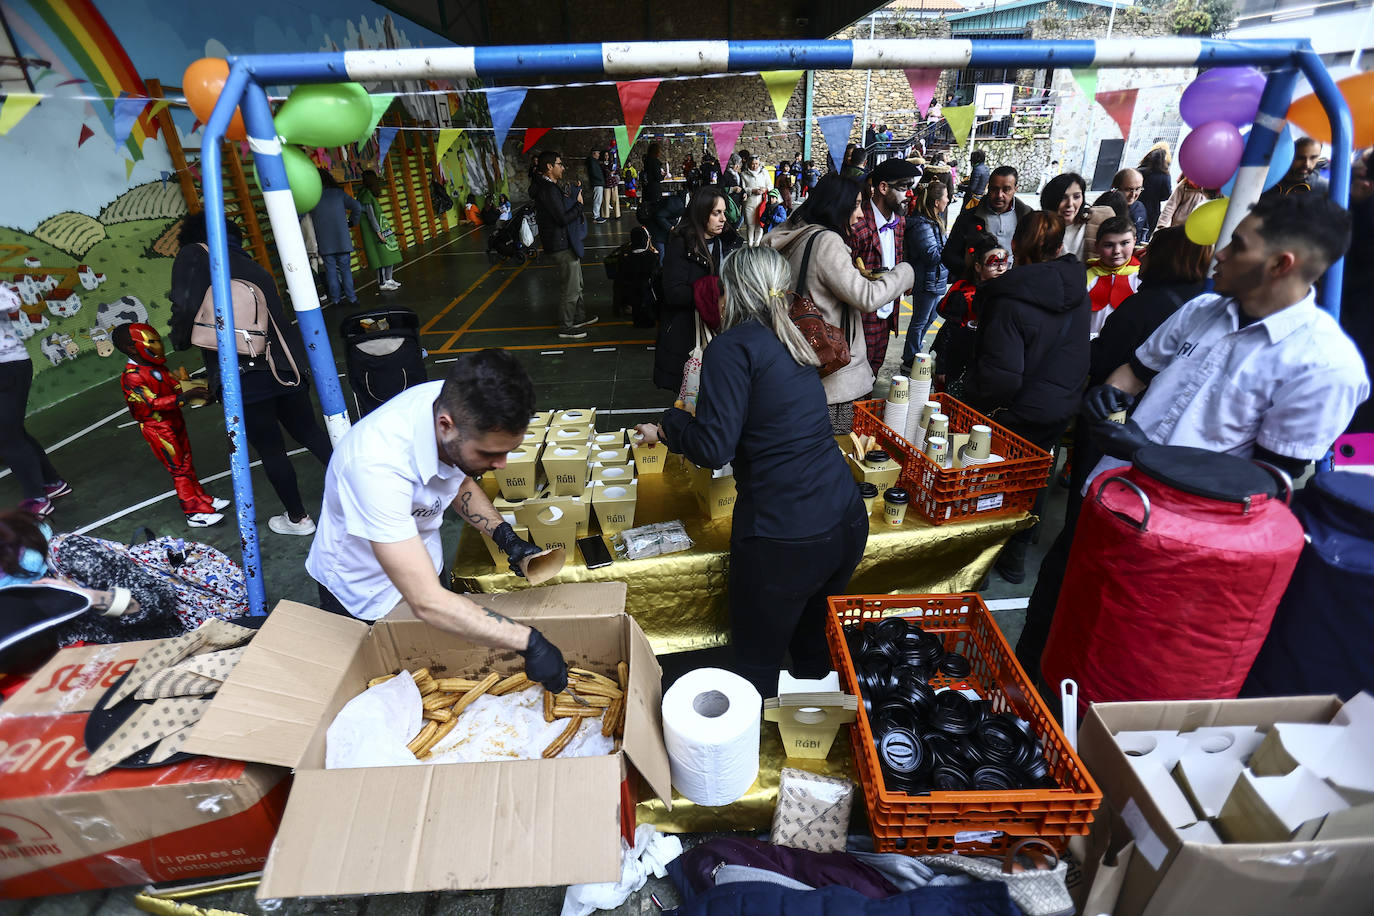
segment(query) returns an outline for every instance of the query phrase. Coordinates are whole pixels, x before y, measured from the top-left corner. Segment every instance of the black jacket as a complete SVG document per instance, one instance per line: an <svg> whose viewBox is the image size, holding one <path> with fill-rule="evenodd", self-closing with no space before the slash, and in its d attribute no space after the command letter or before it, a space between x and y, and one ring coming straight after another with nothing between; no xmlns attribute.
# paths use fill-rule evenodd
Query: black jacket
<svg viewBox="0 0 1374 916"><path fill-rule="evenodd" d="M941 255L941 260L951 274L963 274L968 240L974 233L986 231L987 210L985 201L974 208L963 210L957 218L948 236ZM1031 207L1014 198L1013 207L1018 221L1033 211Z"/></svg>
<svg viewBox="0 0 1374 916"><path fill-rule="evenodd" d="M646 156L643 163L643 168L641 176L641 195L643 199L652 202L656 201L662 195L662 183L665 171L662 162L656 158Z"/></svg>
<svg viewBox="0 0 1374 916"><path fill-rule="evenodd" d="M1148 228L1151 233L1155 230L1163 203L1171 196L1173 189L1171 180L1167 171L1151 171L1143 172L1142 193L1138 200L1145 208Z"/></svg>
<svg viewBox="0 0 1374 916"><path fill-rule="evenodd" d="M1086 287L1086 267L1075 257L1067 254L1053 261L1019 266L982 286L979 297L980 312L974 359L968 375L968 395L974 407L983 412L998 411L994 419L1041 446L1056 439L1077 410L1088 374L1090 305Z"/></svg>
<svg viewBox="0 0 1374 916"><path fill-rule="evenodd" d="M1089 386L1103 384L1109 375L1132 358L1137 348L1148 339L1161 324L1184 304L1204 291L1204 283L1154 284L1146 282L1134 295L1127 298L1107 319L1098 338L1091 343Z"/></svg>
<svg viewBox="0 0 1374 916"><path fill-rule="evenodd" d="M288 347L298 369L297 386L307 380L308 363L299 329L287 315L273 277L231 238L228 245L230 276L253 283L261 289L267 307L280 334L269 337L268 347L278 375L287 383L294 381L287 354ZM173 349L180 351L190 349L192 326L211 282L208 250L198 244L181 247L174 261L169 296L173 304L170 322L170 337ZM240 356L240 372L244 402L251 403L294 390L295 385L282 385L275 380L266 359L250 360ZM207 385L213 393L219 389L219 364L214 350L203 350L207 375Z"/></svg>
<svg viewBox="0 0 1374 916"><path fill-rule="evenodd" d="M547 254L571 248L577 257L581 259L583 252L581 242L585 235L585 219L581 205L575 197L564 194L557 184L545 177L537 177L531 186L531 195L536 206L536 218L539 228L541 245Z"/></svg>
<svg viewBox="0 0 1374 916"><path fill-rule="evenodd" d="M702 277L718 273L718 265L713 265L697 251L689 249L683 235L670 235L664 251L662 282L664 297L655 354L654 382L657 387L677 392L681 385L683 367L695 343L695 325L694 284ZM742 239L728 226L721 236L721 260L742 245Z"/></svg>
<svg viewBox="0 0 1374 916"><path fill-rule="evenodd" d="M603 186L605 182L605 174L603 164L590 155L585 160L585 167L587 174L587 187Z"/></svg>

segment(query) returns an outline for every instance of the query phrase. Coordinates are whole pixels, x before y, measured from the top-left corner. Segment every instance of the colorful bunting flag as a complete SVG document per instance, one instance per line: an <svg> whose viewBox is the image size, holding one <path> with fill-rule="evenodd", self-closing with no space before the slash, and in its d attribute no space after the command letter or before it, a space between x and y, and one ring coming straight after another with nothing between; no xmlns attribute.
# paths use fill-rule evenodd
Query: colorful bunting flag
<svg viewBox="0 0 1374 916"><path fill-rule="evenodd" d="M197 119L193 119L193 124L189 133L189 134L193 134L199 130L203 123Z"/></svg>
<svg viewBox="0 0 1374 916"><path fill-rule="evenodd" d="M132 97L125 93L121 93L119 98L114 101L112 114L114 139L117 146L125 143L128 138L137 119L149 102L147 98Z"/></svg>
<svg viewBox="0 0 1374 916"><path fill-rule="evenodd" d="M848 143L856 116L852 114L823 115L817 119L819 127L826 142L830 159L834 170L838 171L842 166L843 153Z"/></svg>
<svg viewBox="0 0 1374 916"><path fill-rule="evenodd" d="M70 85L81 84L87 82L85 79L77 78L69 78L57 84L58 87Z"/></svg>
<svg viewBox="0 0 1374 916"><path fill-rule="evenodd" d="M767 71L760 74L765 83L774 107L778 120L782 119L788 102L805 71L801 70L784 70L780 71Z"/></svg>
<svg viewBox="0 0 1374 916"><path fill-rule="evenodd" d="M495 136L495 143L498 153L502 148L512 124L523 102L528 90L521 87L504 87L490 90L487 94L487 101Z"/></svg>
<svg viewBox="0 0 1374 916"><path fill-rule="evenodd" d="M448 128L439 130L436 145L435 154L436 160L441 159L445 154L453 145L462 131L462 128Z"/></svg>
<svg viewBox="0 0 1374 916"><path fill-rule="evenodd" d="M620 162L624 163L628 161L628 155L633 144L629 137L627 129L624 125L616 125L613 129L618 154Z"/></svg>
<svg viewBox="0 0 1374 916"><path fill-rule="evenodd" d="M135 162L131 159L125 159L126 181L128 181L131 176L131 174L135 167Z"/></svg>
<svg viewBox="0 0 1374 916"><path fill-rule="evenodd" d="M89 139L94 136L94 131L87 125L83 124L79 135L78 144L78 148L84 144Z"/></svg>
<svg viewBox="0 0 1374 916"><path fill-rule="evenodd" d="M393 93L370 94L369 98L372 108L372 116L366 133L369 137L376 130L379 123L388 110L392 102L397 96Z"/></svg>
<svg viewBox="0 0 1374 916"><path fill-rule="evenodd" d="M637 80L639 81L617 82L616 86L620 101L627 134L632 144L639 134L645 114L660 82L659 80Z"/></svg>
<svg viewBox="0 0 1374 916"><path fill-rule="evenodd" d="M377 132L379 148L377 159L379 166L385 159L389 150L398 132L398 128L392 127L382 127Z"/></svg>
<svg viewBox="0 0 1374 916"><path fill-rule="evenodd" d="M926 117L939 82L942 70L934 68L910 68L904 70L912 92L915 103L922 119Z"/></svg>
<svg viewBox="0 0 1374 916"><path fill-rule="evenodd" d="M525 128L524 135L522 154L527 154L531 151L541 138L549 132L552 128Z"/></svg>
<svg viewBox="0 0 1374 916"><path fill-rule="evenodd" d="M148 116L150 120L156 118L159 113L170 106L170 101L165 99L159 99L154 101Z"/></svg>
<svg viewBox="0 0 1374 916"><path fill-rule="evenodd" d="M30 110L40 102L42 97L37 94L15 92L8 95L0 108L0 136L6 135Z"/></svg>
<svg viewBox="0 0 1374 916"><path fill-rule="evenodd" d="M733 153L744 125L742 121L713 122L709 127L714 141L717 157L720 163L725 164Z"/></svg>
<svg viewBox="0 0 1374 916"><path fill-rule="evenodd" d="M972 104L967 106L947 107L942 108L942 114L948 124L952 135L958 145L961 149L966 146L974 123L975 115L975 108Z"/></svg>
<svg viewBox="0 0 1374 916"><path fill-rule="evenodd" d="M1120 128L1123 139L1128 139L1139 89L1132 89L1109 91L1097 93L1095 99Z"/></svg>
<svg viewBox="0 0 1374 916"><path fill-rule="evenodd" d="M1098 79L1097 69L1072 69L1071 73L1075 81L1086 98L1091 99L1095 98Z"/></svg>
<svg viewBox="0 0 1374 916"><path fill-rule="evenodd" d="M162 187L165 188L172 174L171 172L164 170L160 172L160 179Z"/></svg>

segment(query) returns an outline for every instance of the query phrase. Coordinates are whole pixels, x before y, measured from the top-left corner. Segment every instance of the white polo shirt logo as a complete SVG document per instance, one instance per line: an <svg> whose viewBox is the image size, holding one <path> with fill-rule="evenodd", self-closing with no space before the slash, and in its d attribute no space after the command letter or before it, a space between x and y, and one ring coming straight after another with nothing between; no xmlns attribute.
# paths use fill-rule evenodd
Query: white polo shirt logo
<svg viewBox="0 0 1374 916"><path fill-rule="evenodd" d="M417 518L430 518L442 513L443 508L443 504L440 500L436 498L428 506L418 506L412 509L411 516Z"/></svg>

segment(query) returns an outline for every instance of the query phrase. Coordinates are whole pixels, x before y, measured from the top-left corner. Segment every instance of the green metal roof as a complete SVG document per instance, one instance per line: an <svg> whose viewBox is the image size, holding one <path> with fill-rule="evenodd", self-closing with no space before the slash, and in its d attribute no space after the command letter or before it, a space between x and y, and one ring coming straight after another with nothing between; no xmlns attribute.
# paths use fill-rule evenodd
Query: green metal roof
<svg viewBox="0 0 1374 916"><path fill-rule="evenodd" d="M973 33L985 34L990 32L1023 30L1029 23L1043 18L1044 10L1053 0L1011 0L1013 1L945 15L952 25L952 38ZM1109 0L1058 0L1058 6L1066 19L1079 19L1099 10L1109 10L1114 4ZM1122 7L1130 6L1130 2L1118 2L1114 5Z"/></svg>

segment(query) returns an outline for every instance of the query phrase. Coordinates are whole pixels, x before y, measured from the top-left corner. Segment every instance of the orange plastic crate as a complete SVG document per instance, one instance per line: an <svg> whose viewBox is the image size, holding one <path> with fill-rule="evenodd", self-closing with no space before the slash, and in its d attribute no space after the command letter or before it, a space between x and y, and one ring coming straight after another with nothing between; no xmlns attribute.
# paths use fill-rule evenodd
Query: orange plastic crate
<svg viewBox="0 0 1374 916"><path fill-rule="evenodd" d="M882 422L883 401L878 399L855 402L854 433L873 436L903 468L898 483L910 493L909 511L915 510L935 525L978 518L1023 514L1031 509L1038 491L1047 484L1052 455L944 393L933 393L929 399L941 403L941 412L949 417L949 433L968 433L975 424L988 425L992 431L992 452L1006 459L996 464L956 469L941 468L896 431Z"/></svg>
<svg viewBox="0 0 1374 916"><path fill-rule="evenodd" d="M849 692L861 694L843 630L847 624L877 621L888 616L904 616L928 632L942 634L946 650L962 653L971 664L971 675L956 681L942 674L930 678L931 687L953 686L971 688L990 703L994 712L1012 712L1027 722L1043 746L1049 774L1060 787L1055 789L932 791L922 796L890 791L884 783L871 725L861 703L855 724L850 726L856 769L863 792L871 830L879 851L900 851L914 854L965 847L966 834L995 833L970 840L993 851L1010 845L1016 837L1033 836L1052 838L1086 834L1103 796L1017 660L979 595L971 593L952 595L839 596L830 598L825 630L833 662Z"/></svg>

